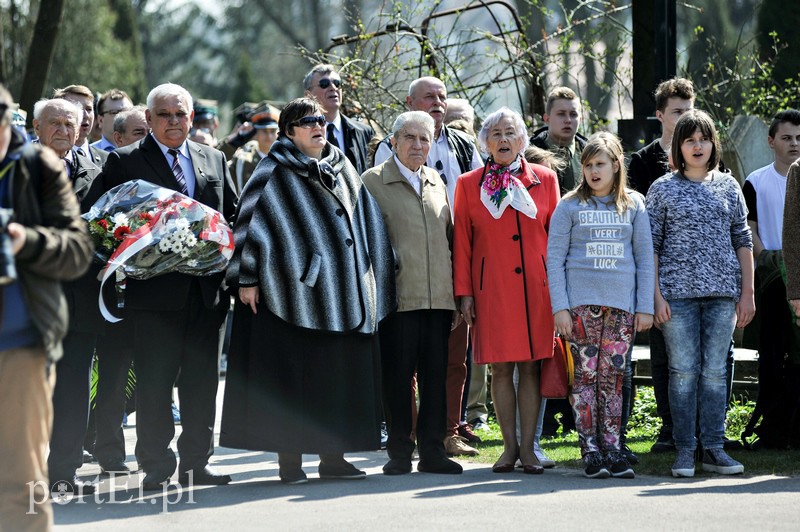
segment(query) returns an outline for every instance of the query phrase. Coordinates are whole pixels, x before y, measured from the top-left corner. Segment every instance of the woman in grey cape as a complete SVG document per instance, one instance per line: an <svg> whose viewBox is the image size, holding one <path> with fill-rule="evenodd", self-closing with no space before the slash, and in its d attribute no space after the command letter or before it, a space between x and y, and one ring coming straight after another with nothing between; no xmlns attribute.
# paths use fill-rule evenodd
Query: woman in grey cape
<svg viewBox="0 0 800 532"><path fill-rule="evenodd" d="M222 420L221 446L278 452L281 482L295 484L308 481L302 467L302 453L320 455L320 478L358 479L366 475L344 460L343 453L378 449L381 419L380 356L377 334L378 323L395 308L394 263L390 242L378 206L343 153L326 142L325 120L317 100L302 98L291 101L280 114L279 137L267 157L261 161L243 191L234 232L236 250L228 270L227 282L237 293Z"/></svg>

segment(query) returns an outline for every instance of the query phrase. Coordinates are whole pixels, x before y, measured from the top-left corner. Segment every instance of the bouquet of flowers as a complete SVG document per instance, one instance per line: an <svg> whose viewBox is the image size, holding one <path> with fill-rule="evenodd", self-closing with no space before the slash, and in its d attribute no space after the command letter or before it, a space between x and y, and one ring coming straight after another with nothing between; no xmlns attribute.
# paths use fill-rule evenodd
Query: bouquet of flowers
<svg viewBox="0 0 800 532"><path fill-rule="evenodd" d="M105 193L83 217L88 222L90 234L95 244L97 258L106 265L101 275L103 284L112 276L121 273L134 279L142 280L167 273L178 272L201 277L224 271L234 251L233 235L230 227L219 212L174 190L163 188L143 180L134 180L117 186ZM101 299L101 311L105 307Z"/></svg>

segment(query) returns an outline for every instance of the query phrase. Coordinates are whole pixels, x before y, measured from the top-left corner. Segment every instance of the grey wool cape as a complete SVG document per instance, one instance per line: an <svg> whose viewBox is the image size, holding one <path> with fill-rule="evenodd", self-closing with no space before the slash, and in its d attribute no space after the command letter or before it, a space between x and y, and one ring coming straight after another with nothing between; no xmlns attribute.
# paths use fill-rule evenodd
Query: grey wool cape
<svg viewBox="0 0 800 532"><path fill-rule="evenodd" d="M360 451L379 448L379 429L381 418L380 352L377 336L378 323L396 308L393 253L379 207L343 153L327 143L319 161L305 156L288 138L282 137L274 144L268 156L260 162L243 191L234 232L236 248L226 275L231 288L258 286L260 298L256 315L236 298L220 442L225 447L312 454Z"/></svg>

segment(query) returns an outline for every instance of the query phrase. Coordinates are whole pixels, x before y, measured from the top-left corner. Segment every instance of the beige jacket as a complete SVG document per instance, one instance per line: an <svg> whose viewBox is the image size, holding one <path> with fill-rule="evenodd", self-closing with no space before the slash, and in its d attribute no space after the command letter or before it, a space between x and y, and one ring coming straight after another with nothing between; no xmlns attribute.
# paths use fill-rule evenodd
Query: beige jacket
<svg viewBox="0 0 800 532"><path fill-rule="evenodd" d="M423 166L421 176L421 196L417 195L410 183L404 178L392 156L380 165L369 170L362 175L364 184L379 204L397 260L396 280L398 304L398 311L433 309L456 310L453 291L451 252L452 246L452 224L451 213L444 184L436 171Z"/></svg>

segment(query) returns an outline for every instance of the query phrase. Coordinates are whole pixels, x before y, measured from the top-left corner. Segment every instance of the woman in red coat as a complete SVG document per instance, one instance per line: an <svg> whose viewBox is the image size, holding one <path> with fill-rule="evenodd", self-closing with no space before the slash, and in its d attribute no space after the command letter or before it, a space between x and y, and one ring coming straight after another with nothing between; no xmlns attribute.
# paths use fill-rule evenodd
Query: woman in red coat
<svg viewBox="0 0 800 532"><path fill-rule="evenodd" d="M494 472L512 472L519 457L525 473L535 474L544 472L532 449L540 401L538 360L552 357L554 330L545 266L549 220L560 197L556 174L545 167L527 163L522 155L528 145L527 131L521 116L508 108L502 108L486 118L479 134L479 143L490 158L484 167L460 176L456 186L454 212L454 283L462 314L472 328L474 362L492 365L492 395L504 442L504 451L493 467ZM516 435L516 406L520 411L520 442ZM519 373L519 386L515 393L513 378L515 366Z"/></svg>

